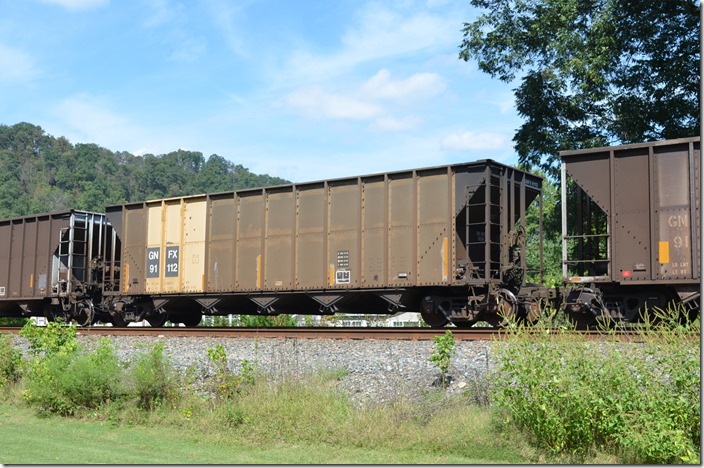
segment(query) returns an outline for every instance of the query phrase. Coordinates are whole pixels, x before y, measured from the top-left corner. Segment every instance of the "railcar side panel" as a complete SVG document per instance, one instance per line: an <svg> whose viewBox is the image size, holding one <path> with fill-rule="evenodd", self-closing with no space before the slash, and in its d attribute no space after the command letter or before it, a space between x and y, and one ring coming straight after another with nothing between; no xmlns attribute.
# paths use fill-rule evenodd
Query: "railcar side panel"
<svg viewBox="0 0 704 468"><path fill-rule="evenodd" d="M294 288L294 263L295 199L294 192L290 186L285 189L266 191L266 228L264 257L266 261L264 268L265 275L262 289L273 290L289 290Z"/></svg>
<svg viewBox="0 0 704 468"><path fill-rule="evenodd" d="M653 246L654 279L667 280L678 280L696 278L694 271L696 263L693 259L693 243L697 239L692 237L692 216L690 202L692 194L691 180L693 176L690 172L690 160L686 146L656 148L654 152L655 203L654 216L654 227L656 231L657 244ZM698 157L693 159L698 162Z"/></svg>
<svg viewBox="0 0 704 468"><path fill-rule="evenodd" d="M181 269L180 273L181 283L178 288L179 292L202 293L205 289L206 244L207 224L207 200L204 196L194 199L184 199L182 213L182 234L180 260ZM168 259L168 248L166 262L175 259Z"/></svg>
<svg viewBox="0 0 704 468"><path fill-rule="evenodd" d="M325 230L327 198L325 184L314 184L299 187L297 191L297 205L296 209L297 227L295 270L295 283L296 289L315 289L328 284L328 268L325 256L326 235Z"/></svg>
<svg viewBox="0 0 704 468"><path fill-rule="evenodd" d="M21 267L22 276L20 286L20 296L25 297L35 297L34 288L35 280L39 279L35 268L37 261L38 253L36 247L38 240L38 221L35 219L27 219L23 225L24 231L21 235L22 237L22 269Z"/></svg>
<svg viewBox="0 0 704 468"><path fill-rule="evenodd" d="M11 270L10 257L12 233L12 224L10 220L0 222L0 299L6 299L9 294L8 290L10 274Z"/></svg>
<svg viewBox="0 0 704 468"><path fill-rule="evenodd" d="M163 289L163 242L162 242L164 227L163 213L164 209L163 202L149 204L145 207L147 215L146 227L147 253L146 278L146 292L156 294L161 293Z"/></svg>
<svg viewBox="0 0 704 468"><path fill-rule="evenodd" d="M138 295L147 293L146 285L147 272L154 261L153 254L148 254L154 251L148 250L147 225L148 218L145 204L124 205L123 216L123 227L121 238L123 251L122 255L121 290L123 294ZM160 265L160 259L157 259L157 264Z"/></svg>
<svg viewBox="0 0 704 468"><path fill-rule="evenodd" d="M446 284L451 282L450 271L454 271L453 254L454 226L452 213L452 177L446 169L419 173L417 188L418 231L417 253L418 275L417 284L422 286L429 285Z"/></svg>
<svg viewBox="0 0 704 468"><path fill-rule="evenodd" d="M415 242L414 201L416 197L415 192L415 186L412 173L407 172L389 175L389 196L388 200L389 218L388 227L389 231L388 260L389 265L387 285L398 287L409 286L415 283L416 273L416 266L414 260Z"/></svg>
<svg viewBox="0 0 704 468"><path fill-rule="evenodd" d="M651 265L650 260L650 251L651 245L650 228L649 159L647 148L639 148L619 153L619 158L614 158L613 185L615 211L612 220L612 246L615 253L612 272L614 279L624 282L650 280ZM639 183L627 183L627 181L642 181Z"/></svg>
<svg viewBox="0 0 704 468"><path fill-rule="evenodd" d="M11 223L10 259L10 263L14 265L13 272L9 277L8 292L10 297L22 297L21 292L21 288L23 280L22 261L25 238L25 226L26 224L24 220L16 220Z"/></svg>
<svg viewBox="0 0 704 468"><path fill-rule="evenodd" d="M360 270L360 263L361 254L359 245L361 241L360 234L361 226L360 221L361 217L360 208L361 186L357 179L340 180L328 183L327 230L328 245L326 254L329 271L329 287L333 289L346 288L359 288L361 279Z"/></svg>
<svg viewBox="0 0 704 468"><path fill-rule="evenodd" d="M361 252L361 287L380 287L385 284L387 259L386 253L387 233L386 225L387 185L385 178L381 177L372 177L363 179L362 186L362 198L361 209L362 213Z"/></svg>
<svg viewBox="0 0 704 468"><path fill-rule="evenodd" d="M259 191L245 193L238 196L237 232L236 251L236 290L247 291L254 291L262 288L264 275L263 243L264 227L264 211L265 207L264 192Z"/></svg>
<svg viewBox="0 0 704 468"><path fill-rule="evenodd" d="M207 238L207 256L208 260L207 275L207 292L214 293L235 290L236 221L237 207L234 193L224 195L215 195L210 197L210 211L208 215L209 224Z"/></svg>

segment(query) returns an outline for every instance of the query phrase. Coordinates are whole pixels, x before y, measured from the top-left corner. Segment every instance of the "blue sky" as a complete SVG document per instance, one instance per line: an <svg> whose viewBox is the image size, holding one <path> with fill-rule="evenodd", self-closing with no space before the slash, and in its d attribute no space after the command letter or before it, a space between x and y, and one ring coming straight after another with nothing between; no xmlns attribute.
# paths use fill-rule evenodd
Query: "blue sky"
<svg viewBox="0 0 704 468"><path fill-rule="evenodd" d="M24 121L41 126L48 134L67 137L72 143L96 143L113 151L160 154L183 149L218 155L257 172L300 182L447 164L490 158L513 165L516 161L511 140L521 121L515 110L512 87L479 72L475 63L458 60L462 25L477 16L468 1L453 0L0 0L0 124L11 125Z"/></svg>

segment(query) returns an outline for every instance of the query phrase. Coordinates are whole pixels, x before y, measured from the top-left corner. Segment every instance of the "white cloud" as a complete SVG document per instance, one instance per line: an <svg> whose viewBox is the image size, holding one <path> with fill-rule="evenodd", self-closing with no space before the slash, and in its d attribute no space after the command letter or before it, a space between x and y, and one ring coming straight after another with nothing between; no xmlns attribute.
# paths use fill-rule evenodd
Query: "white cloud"
<svg viewBox="0 0 704 468"><path fill-rule="evenodd" d="M428 97L441 93L447 85L437 73L417 73L408 78L395 81L391 80L391 73L386 69L382 69L375 75L362 85L361 89L364 94L373 98L407 99L411 98Z"/></svg>
<svg viewBox="0 0 704 468"><path fill-rule="evenodd" d="M363 9L357 16L357 23L343 33L339 50L331 54L320 54L307 50L293 50L285 67L279 74L288 84L292 81L301 82L319 81L332 78L343 74L363 63L379 59L389 60L394 57L415 53L424 50L433 50L456 45L457 35L461 22L449 11L444 16L436 15L425 12L406 15L389 9L386 4L374 4Z"/></svg>
<svg viewBox="0 0 704 468"><path fill-rule="evenodd" d="M0 83L17 82L24 82L29 79L36 77L38 72L35 66L35 61L31 56L20 50L0 44Z"/></svg>
<svg viewBox="0 0 704 468"><path fill-rule="evenodd" d="M85 94L79 94L60 101L53 109L54 122L46 126L54 134L66 136L73 143L94 143L114 151L128 151L134 154L144 154L149 153L158 154L174 150L180 143L183 147L182 138L177 130L165 133L156 127L141 125L112 110L106 101L98 97Z"/></svg>
<svg viewBox="0 0 704 468"><path fill-rule="evenodd" d="M75 11L95 9L107 5L109 2L109 0L43 0L44 3L57 5L62 7L68 10Z"/></svg>
<svg viewBox="0 0 704 468"><path fill-rule="evenodd" d="M124 133L128 123L127 119L109 110L106 106L99 104L99 99L83 94L68 98L59 103L55 110L57 115L61 116L62 123L76 141L92 141L102 143L114 139L117 134Z"/></svg>
<svg viewBox="0 0 704 468"><path fill-rule="evenodd" d="M367 120L378 116L382 111L380 107L372 103L351 96L326 92L321 86L311 86L298 89L291 93L286 97L285 101L288 106L301 111L308 116L318 118L327 118L351 120Z"/></svg>
<svg viewBox="0 0 704 468"><path fill-rule="evenodd" d="M439 75L432 73L423 73L415 74L405 79L393 80L390 71L383 69L357 87L337 92L331 92L318 85L301 87L288 94L283 101L286 106L310 118L370 121L370 128L377 131L403 131L418 128L423 121L420 117L413 115L398 118L392 103L381 101L390 100L400 102L407 107L420 99L430 97L444 91L445 84Z"/></svg>
<svg viewBox="0 0 704 468"><path fill-rule="evenodd" d="M508 139L503 135L498 133L484 132L477 132L465 131L463 132L457 132L446 136L441 142L441 148L445 150L454 151L469 151L476 150L499 149L506 147L508 143Z"/></svg>
<svg viewBox="0 0 704 468"><path fill-rule="evenodd" d="M244 12L247 6L247 2L232 2L212 1L207 4L211 11L211 15L216 25L223 37L229 49L237 55L243 57L247 57L249 53L242 35L242 26Z"/></svg>

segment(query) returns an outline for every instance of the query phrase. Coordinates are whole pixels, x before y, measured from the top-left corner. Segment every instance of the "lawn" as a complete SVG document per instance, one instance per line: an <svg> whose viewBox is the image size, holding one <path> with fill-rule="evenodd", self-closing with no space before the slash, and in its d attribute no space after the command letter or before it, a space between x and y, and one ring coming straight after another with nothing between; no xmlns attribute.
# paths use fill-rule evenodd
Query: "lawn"
<svg viewBox="0 0 704 468"><path fill-rule="evenodd" d="M38 417L32 409L23 406L17 407L3 401L0 405L0 463L5 464L398 464L502 464L531 463L517 452L502 450L493 454L481 449L481 456L451 454L446 455L415 450L370 449L305 443L269 442L260 445L227 437L215 437L183 428L164 427L117 426L109 422L56 417Z"/></svg>

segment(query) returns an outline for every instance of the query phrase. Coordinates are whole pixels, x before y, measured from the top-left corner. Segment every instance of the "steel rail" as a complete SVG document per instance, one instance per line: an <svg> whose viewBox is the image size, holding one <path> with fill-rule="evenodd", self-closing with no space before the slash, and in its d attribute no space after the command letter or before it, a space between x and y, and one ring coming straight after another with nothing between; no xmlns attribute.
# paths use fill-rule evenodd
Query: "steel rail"
<svg viewBox="0 0 704 468"><path fill-rule="evenodd" d="M354 340L376 339L393 340L432 340L437 336L444 334L446 330L451 330L456 341L472 341L505 340L513 335L511 331L489 328L475 328L471 329L451 328L442 329L401 327L390 328L378 327L298 327L276 328L271 327L257 328L233 327L162 327L158 328L146 327L126 327L94 326L77 328L77 335L96 336L138 336L177 337L255 338L335 339ZM536 330L534 339L539 340L541 336L560 334L581 336L591 341L611 341L638 342L642 341L642 335L632 330L623 330L597 331L593 330L568 332ZM0 333L9 334L17 334L22 327L0 327ZM691 335L698 339L699 333Z"/></svg>

